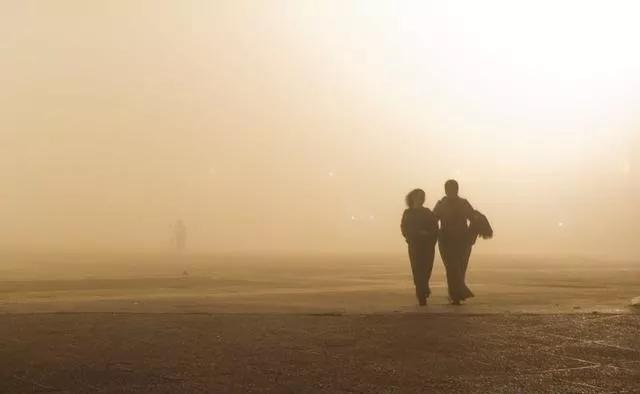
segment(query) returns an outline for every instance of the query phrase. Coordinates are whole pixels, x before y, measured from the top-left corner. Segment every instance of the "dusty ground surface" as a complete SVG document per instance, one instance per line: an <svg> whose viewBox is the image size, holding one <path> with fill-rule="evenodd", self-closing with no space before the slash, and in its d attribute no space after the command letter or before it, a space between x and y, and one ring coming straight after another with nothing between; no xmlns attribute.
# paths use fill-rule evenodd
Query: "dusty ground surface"
<svg viewBox="0 0 640 394"><path fill-rule="evenodd" d="M0 331L0 393L40 392L150 392L181 393L242 392L327 393L353 392L540 393L609 393L638 392L640 388L640 315L567 314L563 315L508 315L391 314L353 315L231 314L126 314L83 313L79 314L35 314L3 315Z"/></svg>
<svg viewBox="0 0 640 394"><path fill-rule="evenodd" d="M407 263L405 257L234 258L230 257L151 255L0 255L0 393L47 392L164 392L168 393L213 392L300 392L587 393L640 392L640 306L631 306L633 297L640 296L640 265L630 262L571 258L515 257L474 257L468 280L477 297L461 307L448 306L442 264L437 261L432 283L433 295L427 308L416 307Z"/></svg>
<svg viewBox="0 0 640 394"><path fill-rule="evenodd" d="M409 264L405 256L307 257L232 257L156 255L90 255L86 254L50 255L9 255L0 253L0 313L63 312L125 312L292 313L372 313L425 311L416 308ZM473 256L467 281L477 296L461 309L448 306L446 283L442 262L436 261L431 284L433 294L428 311L452 313L589 313L595 311L605 313L628 313L631 300L640 294L640 263L633 261L613 261L592 259L509 256Z"/></svg>

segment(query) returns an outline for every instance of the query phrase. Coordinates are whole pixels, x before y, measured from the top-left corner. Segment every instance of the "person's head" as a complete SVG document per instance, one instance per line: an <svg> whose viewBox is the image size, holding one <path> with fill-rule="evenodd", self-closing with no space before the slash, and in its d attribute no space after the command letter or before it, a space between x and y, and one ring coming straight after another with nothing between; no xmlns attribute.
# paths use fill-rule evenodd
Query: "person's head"
<svg viewBox="0 0 640 394"><path fill-rule="evenodd" d="M426 196L425 192L421 189L415 189L408 193L405 199L406 205L410 208L415 208L423 206L426 200Z"/></svg>
<svg viewBox="0 0 640 394"><path fill-rule="evenodd" d="M459 185L457 181L452 179L449 180L445 182L445 192L448 197L457 197L459 192Z"/></svg>

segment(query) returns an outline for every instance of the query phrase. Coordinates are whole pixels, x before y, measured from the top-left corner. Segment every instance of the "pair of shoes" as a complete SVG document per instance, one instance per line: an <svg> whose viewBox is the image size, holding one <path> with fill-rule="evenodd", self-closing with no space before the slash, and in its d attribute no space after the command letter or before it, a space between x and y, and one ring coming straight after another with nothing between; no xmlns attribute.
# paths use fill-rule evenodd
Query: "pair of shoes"
<svg viewBox="0 0 640 394"><path fill-rule="evenodd" d="M417 289L416 290L416 297L420 306L426 306L427 302L427 298L426 294L423 293Z"/></svg>
<svg viewBox="0 0 640 394"><path fill-rule="evenodd" d="M464 292L464 296L461 298L464 300L468 299L466 298L471 298L475 297L475 296L471 290L465 285L465 287L463 291Z"/></svg>
<svg viewBox="0 0 640 394"><path fill-rule="evenodd" d="M449 297L449 301L451 304L452 305L461 305L463 304L459 301L461 300L454 300L453 298Z"/></svg>

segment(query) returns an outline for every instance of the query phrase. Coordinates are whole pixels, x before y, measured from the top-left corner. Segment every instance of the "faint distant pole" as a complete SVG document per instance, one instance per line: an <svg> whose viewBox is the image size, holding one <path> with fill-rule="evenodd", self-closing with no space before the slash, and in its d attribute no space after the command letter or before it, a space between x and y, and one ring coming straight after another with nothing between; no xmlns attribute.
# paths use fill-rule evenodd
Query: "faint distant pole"
<svg viewBox="0 0 640 394"><path fill-rule="evenodd" d="M174 225L173 232L175 247L177 252L182 253L186 252L187 244L187 231L186 226L183 221L183 220L179 219Z"/></svg>

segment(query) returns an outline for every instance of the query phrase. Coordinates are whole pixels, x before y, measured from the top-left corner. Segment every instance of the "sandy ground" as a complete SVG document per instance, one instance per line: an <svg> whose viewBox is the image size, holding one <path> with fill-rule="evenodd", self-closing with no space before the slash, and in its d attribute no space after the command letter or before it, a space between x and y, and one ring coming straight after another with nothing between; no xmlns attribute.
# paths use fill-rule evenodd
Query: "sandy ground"
<svg viewBox="0 0 640 394"><path fill-rule="evenodd" d="M628 313L631 300L640 294L640 263L573 258L517 257L478 256L472 260L467 281L477 296L460 309L448 305L444 270L440 261L436 262L431 284L433 295L428 310L416 308L408 264L404 256L316 257L260 257L246 258L232 257L152 255L0 255L0 313L61 312L119 312L298 313L324 312L339 313L429 312L472 313L586 313L595 311L609 313Z"/></svg>
<svg viewBox="0 0 640 394"><path fill-rule="evenodd" d="M125 255L12 255L0 253L0 393L8 392L381 392L533 392L605 393L640 392L640 315L630 300L640 294L640 266L636 263L573 258L556 259L537 257L475 257L468 280L477 297L460 308L447 305L443 271L438 261L432 284L434 294L427 308L416 307L406 260L402 257L380 257L252 258L193 256Z"/></svg>

